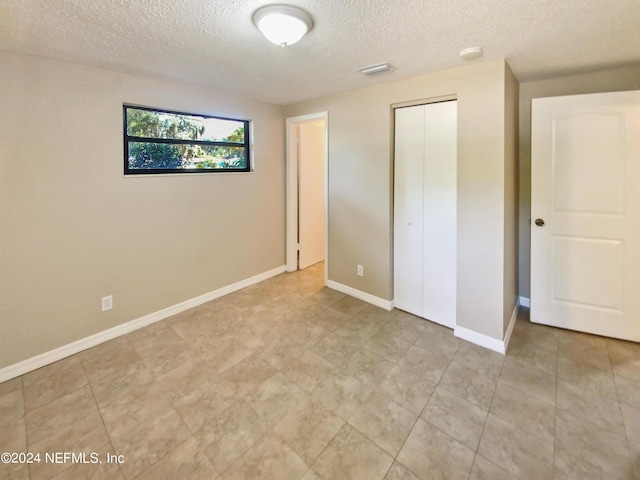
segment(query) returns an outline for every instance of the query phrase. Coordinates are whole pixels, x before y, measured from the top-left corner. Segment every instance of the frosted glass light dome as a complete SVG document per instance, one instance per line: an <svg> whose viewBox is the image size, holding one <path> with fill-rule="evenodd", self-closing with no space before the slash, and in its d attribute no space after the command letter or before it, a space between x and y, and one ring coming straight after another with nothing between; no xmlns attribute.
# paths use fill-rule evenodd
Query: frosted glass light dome
<svg viewBox="0 0 640 480"><path fill-rule="evenodd" d="M269 5L259 9L254 13L253 20L256 25L269 41L281 46L292 45L301 39L312 27L312 19L305 11L296 7L285 5Z"/></svg>

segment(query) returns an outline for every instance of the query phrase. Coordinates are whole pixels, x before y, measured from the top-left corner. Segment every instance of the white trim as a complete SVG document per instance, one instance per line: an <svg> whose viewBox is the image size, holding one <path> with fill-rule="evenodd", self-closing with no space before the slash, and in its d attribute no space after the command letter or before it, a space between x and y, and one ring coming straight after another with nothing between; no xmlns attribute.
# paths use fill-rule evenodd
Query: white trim
<svg viewBox="0 0 640 480"><path fill-rule="evenodd" d="M523 307L530 308L530 299L526 297L520 296L519 299L519 304Z"/></svg>
<svg viewBox="0 0 640 480"><path fill-rule="evenodd" d="M298 225L297 187L298 181L296 128L298 123L321 119L324 120L325 149L324 167L325 174L324 183L325 203L324 207L325 225L325 233L324 277L325 285L328 280L328 200L329 164L328 160L329 152L329 138L328 111L286 118L286 215L286 271L292 272L298 269L297 261L298 257L297 247L298 241L297 237Z"/></svg>
<svg viewBox="0 0 640 480"><path fill-rule="evenodd" d="M505 354L505 346L504 341L500 340L494 338L477 332L457 325L454 330L454 336L502 354Z"/></svg>
<svg viewBox="0 0 640 480"><path fill-rule="evenodd" d="M504 355L511 337L516 321L520 304L516 303L508 326L503 341L457 325L454 330L454 336L494 351Z"/></svg>
<svg viewBox="0 0 640 480"><path fill-rule="evenodd" d="M352 287L331 280L327 280L326 285L328 287L356 298L389 311L393 309L393 301L384 299L356 289Z"/></svg>
<svg viewBox="0 0 640 480"><path fill-rule="evenodd" d="M514 327L515 327L517 318L519 311L520 305L519 301L515 306L509 324L505 333L504 342L504 349L506 353Z"/></svg>
<svg viewBox="0 0 640 480"><path fill-rule="evenodd" d="M263 281L286 271L286 266L281 266L249 278L174 305L98 333L17 363L0 369L0 382L6 381L100 344L167 318L174 315L216 299L228 294Z"/></svg>

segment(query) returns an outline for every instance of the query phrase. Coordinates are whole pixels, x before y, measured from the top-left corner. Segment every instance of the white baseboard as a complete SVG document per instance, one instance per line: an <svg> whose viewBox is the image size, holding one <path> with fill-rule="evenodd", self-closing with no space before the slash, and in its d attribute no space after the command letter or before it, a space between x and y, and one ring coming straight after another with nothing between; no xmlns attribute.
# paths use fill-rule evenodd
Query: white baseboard
<svg viewBox="0 0 640 480"><path fill-rule="evenodd" d="M454 330L454 336L491 350L505 355L505 345L503 341L457 325Z"/></svg>
<svg viewBox="0 0 640 480"><path fill-rule="evenodd" d="M530 299L526 297L520 296L519 298L519 302L522 307L530 308Z"/></svg>
<svg viewBox="0 0 640 480"><path fill-rule="evenodd" d="M509 342L515 326L520 306L519 301L515 306L509 324L505 333L504 344L504 348L505 354L507 350Z"/></svg>
<svg viewBox="0 0 640 480"><path fill-rule="evenodd" d="M185 311L246 287L256 284L286 271L286 266L281 266L246 279L174 305L79 340L12 365L0 369L0 382L6 381L100 344Z"/></svg>
<svg viewBox="0 0 640 480"><path fill-rule="evenodd" d="M328 287L356 298L389 311L393 309L393 301L383 299L340 283L331 280L327 280L326 285Z"/></svg>
<svg viewBox="0 0 640 480"><path fill-rule="evenodd" d="M516 303L508 326L503 341L457 325L454 330L454 335L457 337L504 355L507 349L516 321L520 305L519 303Z"/></svg>

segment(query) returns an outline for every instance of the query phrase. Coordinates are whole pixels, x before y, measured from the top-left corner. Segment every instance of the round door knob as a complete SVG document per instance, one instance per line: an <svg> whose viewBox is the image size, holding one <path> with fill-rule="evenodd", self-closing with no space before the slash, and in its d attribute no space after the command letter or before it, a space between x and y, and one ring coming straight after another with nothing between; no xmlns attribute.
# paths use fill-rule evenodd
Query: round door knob
<svg viewBox="0 0 640 480"><path fill-rule="evenodd" d="M545 225L545 223L543 219L538 218L538 219L535 220L535 225L541 227Z"/></svg>

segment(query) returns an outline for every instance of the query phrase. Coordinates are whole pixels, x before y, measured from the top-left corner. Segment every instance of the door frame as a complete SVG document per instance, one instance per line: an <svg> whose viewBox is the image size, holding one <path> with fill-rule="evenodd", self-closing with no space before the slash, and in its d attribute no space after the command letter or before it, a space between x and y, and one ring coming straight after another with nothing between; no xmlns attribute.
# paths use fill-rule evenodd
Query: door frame
<svg viewBox="0 0 640 480"><path fill-rule="evenodd" d="M320 119L324 120L324 215L325 219L324 240L324 283L328 282L328 172L328 149L329 145L328 132L328 111L324 111L310 114L291 117L286 118L286 271L291 272L298 270L298 235L298 151L296 139L296 131L298 124Z"/></svg>

